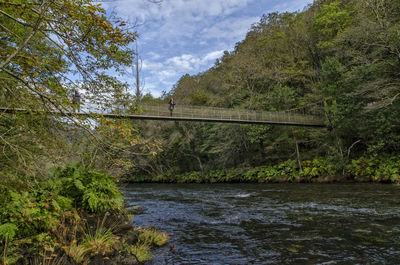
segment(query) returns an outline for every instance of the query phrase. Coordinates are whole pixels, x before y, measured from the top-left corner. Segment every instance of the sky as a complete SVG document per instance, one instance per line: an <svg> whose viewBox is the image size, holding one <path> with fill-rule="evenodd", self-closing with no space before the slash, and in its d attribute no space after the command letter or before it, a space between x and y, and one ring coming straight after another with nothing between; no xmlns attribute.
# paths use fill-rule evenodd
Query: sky
<svg viewBox="0 0 400 265"><path fill-rule="evenodd" d="M271 12L301 11L313 0L164 0L160 1L150 0L115 0L102 3L103 7L110 12L115 12L117 16L136 25L134 30L140 35L137 41L139 54L141 61L141 82L143 94L149 93L158 98L163 90L169 92L184 74L192 75L206 70L213 66L217 58L221 57L224 51L232 51L236 43L244 39L252 24L258 22L263 14L267 14ZM132 69L128 69L128 74L119 78L131 84L133 94L136 80Z"/></svg>

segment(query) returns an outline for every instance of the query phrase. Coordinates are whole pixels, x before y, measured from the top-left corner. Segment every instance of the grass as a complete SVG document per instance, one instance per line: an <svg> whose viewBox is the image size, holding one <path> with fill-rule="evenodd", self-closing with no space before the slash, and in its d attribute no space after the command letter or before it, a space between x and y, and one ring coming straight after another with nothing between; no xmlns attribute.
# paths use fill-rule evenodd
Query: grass
<svg viewBox="0 0 400 265"><path fill-rule="evenodd" d="M105 215L101 223L98 221L96 229L94 232L89 229L84 233L83 238L80 244L77 244L76 239L68 246L64 247L65 252L76 262L79 264L84 264L88 263L88 258L93 255L101 253L103 256L108 253L113 251L117 243L117 238L112 232L110 228L106 228L104 225L107 215Z"/></svg>
<svg viewBox="0 0 400 265"><path fill-rule="evenodd" d="M152 253L151 252L151 247L148 245L144 243L139 243L139 241L136 245L130 246L130 250L131 254L133 254L139 262L145 262L152 259L153 257Z"/></svg>
<svg viewBox="0 0 400 265"><path fill-rule="evenodd" d="M88 262L86 255L86 250L84 246L82 245L77 245L76 242L73 242L72 244L63 248L68 256L72 258L76 263L81 264L87 264Z"/></svg>
<svg viewBox="0 0 400 265"><path fill-rule="evenodd" d="M97 228L94 234L90 233L85 234L82 244L84 248L86 253L96 254L100 253L103 255L112 251L113 251L114 247L116 243L116 238L112 233L110 229L107 229L101 226L102 227Z"/></svg>
<svg viewBox="0 0 400 265"><path fill-rule="evenodd" d="M124 250L129 252L136 257L137 261L144 262L153 259L152 251L151 253L153 247L159 247L165 245L169 239L168 235L160 232L153 228L147 227L138 227L134 229L139 232L137 242L133 245L126 245L123 239L121 243L119 238L112 233L112 229L104 227L106 216L104 216L103 220L97 223L96 231L92 231L88 228L84 234L83 238L79 244L74 240L69 246L63 247L69 257L79 264L87 264L91 256L99 254L104 256L113 251L118 250L122 247Z"/></svg>
<svg viewBox="0 0 400 265"><path fill-rule="evenodd" d="M168 234L162 233L153 228L147 227L141 228L143 227L139 227L135 229L140 232L138 239L138 243L142 244L146 244L146 245L159 247L165 245L169 240Z"/></svg>
<svg viewBox="0 0 400 265"><path fill-rule="evenodd" d="M43 253L40 253L40 255L34 257L30 264L35 265L61 265L68 264L65 258L65 255L59 255L54 253L54 249L52 248L45 248Z"/></svg>
<svg viewBox="0 0 400 265"><path fill-rule="evenodd" d="M138 227L134 230L139 231L138 242L134 245L129 247L130 252L134 255L139 262L144 262L152 259L153 257L151 251L152 247L159 247L164 245L168 243L169 238L167 234L160 232L153 228L149 227Z"/></svg>

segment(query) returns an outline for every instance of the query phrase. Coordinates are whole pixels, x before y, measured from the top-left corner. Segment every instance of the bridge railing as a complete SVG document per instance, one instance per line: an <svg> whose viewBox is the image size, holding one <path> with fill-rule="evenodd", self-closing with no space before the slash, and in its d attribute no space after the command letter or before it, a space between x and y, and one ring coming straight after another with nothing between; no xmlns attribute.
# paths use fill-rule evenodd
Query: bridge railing
<svg viewBox="0 0 400 265"><path fill-rule="evenodd" d="M299 125L324 126L324 121L323 116L319 114L320 108L314 106L311 110L311 114L306 114L305 108L283 111L259 111L240 109L197 106L183 105L176 105L172 114L173 118L178 118L209 121L214 121L253 122L274 123ZM171 115L167 104L153 103L155 104L143 103L139 105L139 112L133 115L126 113L123 106L119 108L100 109L95 106L85 106L78 111L74 110L70 112L66 111L62 112L59 110L43 110L43 112L50 112L59 115L68 115L66 116L83 115L88 116L94 114L102 114L108 117L125 118L138 118L138 116L145 116L156 119L159 117L170 117ZM4 108L0 107L0 110L8 112L28 111L23 109ZM307 109L307 113L310 113L310 109Z"/></svg>
<svg viewBox="0 0 400 265"><path fill-rule="evenodd" d="M265 121L289 123L319 124L323 124L323 118L318 115L314 115L298 113L294 110L288 111L279 111L275 112L269 111L259 111L239 109L233 109L212 107L181 105L176 105L171 116L178 118L193 118L204 119L229 120ZM164 104L156 103L158 104L143 103L139 105L141 110L140 115L170 117L170 113L168 104Z"/></svg>

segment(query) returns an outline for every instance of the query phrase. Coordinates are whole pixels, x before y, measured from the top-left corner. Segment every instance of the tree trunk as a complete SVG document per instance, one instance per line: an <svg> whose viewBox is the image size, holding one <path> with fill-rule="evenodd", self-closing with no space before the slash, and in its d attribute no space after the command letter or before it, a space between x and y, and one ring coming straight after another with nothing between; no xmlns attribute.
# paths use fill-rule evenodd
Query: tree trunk
<svg viewBox="0 0 400 265"><path fill-rule="evenodd" d="M296 149L297 159L300 171L302 171L302 164L300 156L299 147L297 139L295 139Z"/></svg>

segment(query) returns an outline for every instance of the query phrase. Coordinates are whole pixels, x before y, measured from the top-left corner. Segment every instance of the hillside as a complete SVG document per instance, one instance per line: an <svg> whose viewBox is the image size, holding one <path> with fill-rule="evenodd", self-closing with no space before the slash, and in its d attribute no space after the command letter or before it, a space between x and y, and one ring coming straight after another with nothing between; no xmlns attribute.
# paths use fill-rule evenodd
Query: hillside
<svg viewBox="0 0 400 265"><path fill-rule="evenodd" d="M316 1L302 12L288 13L272 13L263 16L260 21L252 26L245 39L237 44L233 52L227 52L208 70L193 76L184 75L164 98L173 97L178 104L188 104L264 110L284 110L320 104L324 109L328 130L264 126L247 126L178 123L166 125L154 123L150 125L144 125L144 131L162 142L164 152L155 158L138 159L135 175L171 175L194 171L203 173L224 168L251 168L263 165L273 165L289 160L297 160L297 170L302 168L302 161L320 158L333 167L331 174L346 175L346 167L352 159L371 159L384 156L398 156L400 148L399 114L400 110L400 3L396 1L325 1Z"/></svg>

